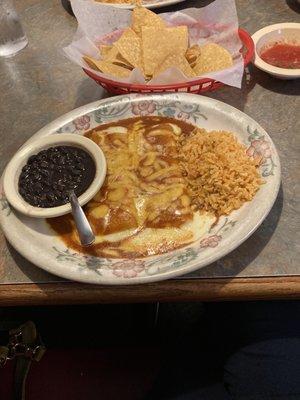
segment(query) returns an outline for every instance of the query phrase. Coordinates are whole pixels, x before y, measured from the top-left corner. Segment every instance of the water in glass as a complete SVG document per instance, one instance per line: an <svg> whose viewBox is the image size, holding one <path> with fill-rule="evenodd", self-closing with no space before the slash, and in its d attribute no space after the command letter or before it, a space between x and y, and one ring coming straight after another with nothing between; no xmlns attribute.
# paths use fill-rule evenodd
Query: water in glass
<svg viewBox="0 0 300 400"><path fill-rule="evenodd" d="M12 0L0 0L0 56L10 56L16 53L27 45L28 41L25 34L23 29L18 15L14 7Z"/></svg>

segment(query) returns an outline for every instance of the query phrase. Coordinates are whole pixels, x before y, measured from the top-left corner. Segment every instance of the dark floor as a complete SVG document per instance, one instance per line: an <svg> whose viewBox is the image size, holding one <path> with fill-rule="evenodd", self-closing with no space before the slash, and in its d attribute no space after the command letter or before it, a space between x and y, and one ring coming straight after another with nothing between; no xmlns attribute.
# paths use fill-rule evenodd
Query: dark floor
<svg viewBox="0 0 300 400"><path fill-rule="evenodd" d="M186 304L112 305L0 309L0 329L11 324L19 324L31 319L35 322L47 348L47 352L41 361L33 364L28 377L27 388L27 400L142 400L163 382L160 393L167 391L172 399L172 392L180 393L193 390L195 384L205 380L206 387L222 378L222 366L227 356L239 348L255 341L260 324L269 323L260 336L260 340L294 336L292 320L300 317L300 302L274 302L270 309L270 303L259 302L245 303ZM0 372L0 400L11 400L13 363L9 362ZM5 343L5 335L0 334L0 345ZM153 399L161 399L155 393Z"/></svg>
<svg viewBox="0 0 300 400"><path fill-rule="evenodd" d="M27 320L34 321L47 348L45 355L39 363L33 363L27 381L27 399L32 400L48 400L58 399L71 400L118 399L129 400L142 399L150 388L158 372L161 361L161 351L155 327L156 317L156 305L100 305L92 306L84 306L19 308L8 308L0 310L0 330L19 325ZM13 367L13 362L8 362L4 368L0 370L0 399L8 400L12 399ZM0 345L5 344L7 335L3 332L0 336Z"/></svg>

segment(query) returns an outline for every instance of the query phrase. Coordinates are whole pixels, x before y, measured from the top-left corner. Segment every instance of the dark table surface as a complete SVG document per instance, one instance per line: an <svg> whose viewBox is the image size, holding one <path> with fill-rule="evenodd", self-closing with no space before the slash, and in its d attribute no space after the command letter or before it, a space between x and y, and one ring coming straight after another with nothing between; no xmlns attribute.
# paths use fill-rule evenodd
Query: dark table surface
<svg viewBox="0 0 300 400"><path fill-rule="evenodd" d="M278 80L257 69L251 65L245 74L241 90L229 87L225 87L207 95L227 103L243 111L256 120L271 136L279 152L282 166L282 185L276 202L269 215L259 229L241 246L226 257L179 280L193 279L201 284L204 278L227 278L280 277L300 275L299 261L300 249L300 193L299 189L300 175L299 161L300 147L300 121L299 117L300 103L300 80ZM59 116L77 107L110 95L85 75L82 70L63 56L61 49L70 42L76 29L76 20L63 7L59 1L49 0L24 0L17 5L29 40L28 47L12 58L0 58L1 124L0 128L1 146L0 168L1 172L10 158L21 145L33 134L43 126ZM267 25L280 22L300 22L300 17L297 2L281 0L236 0L240 26L252 33ZM60 279L45 272L28 262L9 246L2 235L0 239L0 284L35 283L60 282ZM161 12L205 5L210 1L185 1L175 6L157 10Z"/></svg>

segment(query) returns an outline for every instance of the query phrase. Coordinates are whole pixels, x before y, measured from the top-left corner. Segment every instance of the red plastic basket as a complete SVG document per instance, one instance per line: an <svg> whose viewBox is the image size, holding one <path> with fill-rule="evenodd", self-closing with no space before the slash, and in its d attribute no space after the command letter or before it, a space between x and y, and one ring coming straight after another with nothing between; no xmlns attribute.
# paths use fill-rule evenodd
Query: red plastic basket
<svg viewBox="0 0 300 400"><path fill-rule="evenodd" d="M199 94L208 91L212 91L218 89L225 84L215 80L206 78L193 81L175 84L161 85L150 85L134 84L114 81L106 78L100 77L88 70L83 69L86 74L108 91L117 94L140 93L152 93L175 92L186 92ZM252 58L254 53L254 44L252 39L248 32L240 28L238 31L239 36L243 44L243 48L241 50L244 60L245 67L248 65Z"/></svg>

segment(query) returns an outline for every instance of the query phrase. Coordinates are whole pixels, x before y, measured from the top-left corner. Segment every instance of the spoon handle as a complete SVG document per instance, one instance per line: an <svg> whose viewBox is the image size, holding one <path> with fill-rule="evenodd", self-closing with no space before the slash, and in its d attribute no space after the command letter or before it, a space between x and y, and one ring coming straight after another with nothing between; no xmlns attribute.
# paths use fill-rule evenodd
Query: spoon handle
<svg viewBox="0 0 300 400"><path fill-rule="evenodd" d="M72 210L72 214L75 221L76 226L82 246L88 246L92 244L95 240L95 236L89 223L83 210L78 201L79 200L73 190L69 195L69 199L71 204Z"/></svg>

